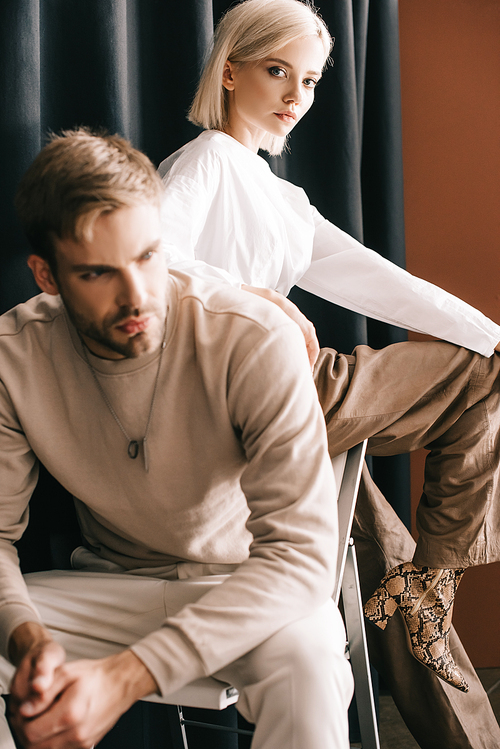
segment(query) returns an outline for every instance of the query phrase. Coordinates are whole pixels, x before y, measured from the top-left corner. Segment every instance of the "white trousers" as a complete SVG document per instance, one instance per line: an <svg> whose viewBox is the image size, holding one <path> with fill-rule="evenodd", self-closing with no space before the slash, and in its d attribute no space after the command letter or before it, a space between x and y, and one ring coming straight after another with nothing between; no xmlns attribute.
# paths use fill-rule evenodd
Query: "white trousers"
<svg viewBox="0 0 500 749"><path fill-rule="evenodd" d="M309 616L285 627L259 646L213 676L237 687L241 696L236 707L248 721L257 725L251 749L345 749L349 748L347 711L352 694L352 678L349 665L344 657L345 633L340 614L331 600ZM25 575L30 595L45 625L66 650L69 660L102 657L119 652L150 632L161 627L166 617L199 598L211 587L226 579L219 575L171 581L125 574L73 571L47 571ZM0 658L0 681L5 694L13 674L13 666ZM14 744L4 717L0 724L0 749L14 749Z"/></svg>

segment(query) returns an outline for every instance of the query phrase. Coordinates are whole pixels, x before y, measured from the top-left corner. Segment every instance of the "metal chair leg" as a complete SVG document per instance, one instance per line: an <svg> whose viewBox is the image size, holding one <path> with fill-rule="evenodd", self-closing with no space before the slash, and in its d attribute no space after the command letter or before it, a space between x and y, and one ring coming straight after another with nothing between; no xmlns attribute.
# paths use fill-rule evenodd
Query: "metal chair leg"
<svg viewBox="0 0 500 749"><path fill-rule="evenodd" d="M347 633L349 644L349 654L355 682L356 698L362 745L363 749L380 749L378 727L367 646L362 605L361 591L359 581L355 548L351 539L347 554L342 585L342 596Z"/></svg>
<svg viewBox="0 0 500 749"><path fill-rule="evenodd" d="M241 735L253 736L253 731L245 729L209 723L197 720L192 720L184 718L182 706L178 705L177 707L184 749L189 749L186 734L185 726L193 726Z"/></svg>
<svg viewBox="0 0 500 749"><path fill-rule="evenodd" d="M177 704L177 708L181 733L183 744L183 749L189 749L186 732L185 727L185 719L184 719L182 706L178 705Z"/></svg>

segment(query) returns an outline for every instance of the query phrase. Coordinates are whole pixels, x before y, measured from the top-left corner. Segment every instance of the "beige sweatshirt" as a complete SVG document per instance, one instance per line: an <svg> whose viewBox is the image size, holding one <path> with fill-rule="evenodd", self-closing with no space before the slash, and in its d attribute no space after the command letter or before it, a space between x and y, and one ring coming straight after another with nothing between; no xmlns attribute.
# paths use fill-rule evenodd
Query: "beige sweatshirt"
<svg viewBox="0 0 500 749"><path fill-rule="evenodd" d="M127 442L103 401L82 354L82 345L66 314L60 298L42 294L0 316L0 648L5 656L10 632L21 623L38 619L22 579L13 542L21 536L28 520L28 503L37 479L38 458L74 496L86 546L95 553L130 570L161 567L181 561L238 566L235 572L194 604L188 605L133 647L166 694L203 675L217 671L329 598L333 585L337 542L334 482L326 447L325 428L299 328L273 305L240 290L175 273L169 277L166 342L148 440L150 468L146 474L141 453L135 461L127 455ZM107 395L130 437L142 441L158 366L158 353L134 359L111 361L89 356Z"/></svg>

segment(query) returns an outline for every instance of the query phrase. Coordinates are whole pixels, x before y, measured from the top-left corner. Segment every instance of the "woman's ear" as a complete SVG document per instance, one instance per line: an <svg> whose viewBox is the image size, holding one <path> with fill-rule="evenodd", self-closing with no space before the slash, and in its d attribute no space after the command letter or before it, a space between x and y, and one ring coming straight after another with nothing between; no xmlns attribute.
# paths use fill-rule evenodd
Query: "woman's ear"
<svg viewBox="0 0 500 749"><path fill-rule="evenodd" d="M228 59L224 66L222 78L222 84L225 89L229 91L234 90L234 68L233 64Z"/></svg>
<svg viewBox="0 0 500 749"><path fill-rule="evenodd" d="M33 254L28 257L27 263L33 274L35 281L41 290L49 294L54 295L59 294L59 290L48 262L40 256Z"/></svg>

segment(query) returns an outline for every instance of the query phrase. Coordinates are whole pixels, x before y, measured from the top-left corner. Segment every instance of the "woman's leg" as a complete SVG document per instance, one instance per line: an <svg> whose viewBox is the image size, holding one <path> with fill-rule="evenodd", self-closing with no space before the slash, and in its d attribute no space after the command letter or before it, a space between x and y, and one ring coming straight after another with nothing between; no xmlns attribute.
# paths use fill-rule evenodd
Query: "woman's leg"
<svg viewBox="0 0 500 749"><path fill-rule="evenodd" d="M333 455L370 436L370 451L377 454L391 454L415 449L432 441L431 434L438 440L429 468L431 493L436 494L442 474L451 508L455 503L456 493L449 487L446 458L441 462L439 440L461 443L459 453L467 455L471 424L479 461L471 457L474 479L471 503L478 503L478 513L473 522L482 526L488 525L488 498L492 494L498 471L498 458L490 456L498 431L494 422L497 412L499 356L488 359L448 344L410 344L392 346L379 352L360 346L352 356L344 356L328 349L322 351L315 372L319 396L327 419L330 450ZM373 663L383 675L408 726L423 748L486 749L500 744L500 731L485 693L455 632L451 629L450 642L453 658L471 687L466 695L450 687L412 657L406 647L406 628L402 618L394 615L385 631L372 627L368 628L370 655ZM386 571L414 557L415 545L413 539L375 485L367 470L360 489L353 531L356 541L364 601L369 597ZM469 408L484 399L490 414L490 424L484 433L484 419L474 409L462 419ZM496 558L497 549L477 544L474 553L486 551L490 562ZM470 466L466 464L459 469L471 489ZM431 560L454 565L458 560L453 556ZM432 506L424 515L431 518L432 531Z"/></svg>
<svg viewBox="0 0 500 749"><path fill-rule="evenodd" d="M485 691L454 629L450 633L451 651L455 662L469 685L469 692L465 694L447 684L415 659L408 649L406 627L402 616L393 616L385 630L370 626L366 627L370 659L390 690L396 705L410 731L422 749L489 749L500 745L500 729ZM369 598L386 572L404 561L412 558L415 548L414 540L375 484L365 465L359 492L353 529L363 598L363 602Z"/></svg>
<svg viewBox="0 0 500 749"><path fill-rule="evenodd" d="M369 452L374 455L393 455L426 447L431 450L427 460L423 500L419 508L419 539L414 560L416 564L452 568L488 563L500 560L500 514L498 502L492 500L498 491L500 452L500 355L488 359L448 343L397 343L378 352L360 345L351 356L340 355L331 349L322 350L315 372L319 398L326 417L330 454L335 455L367 438Z"/></svg>

